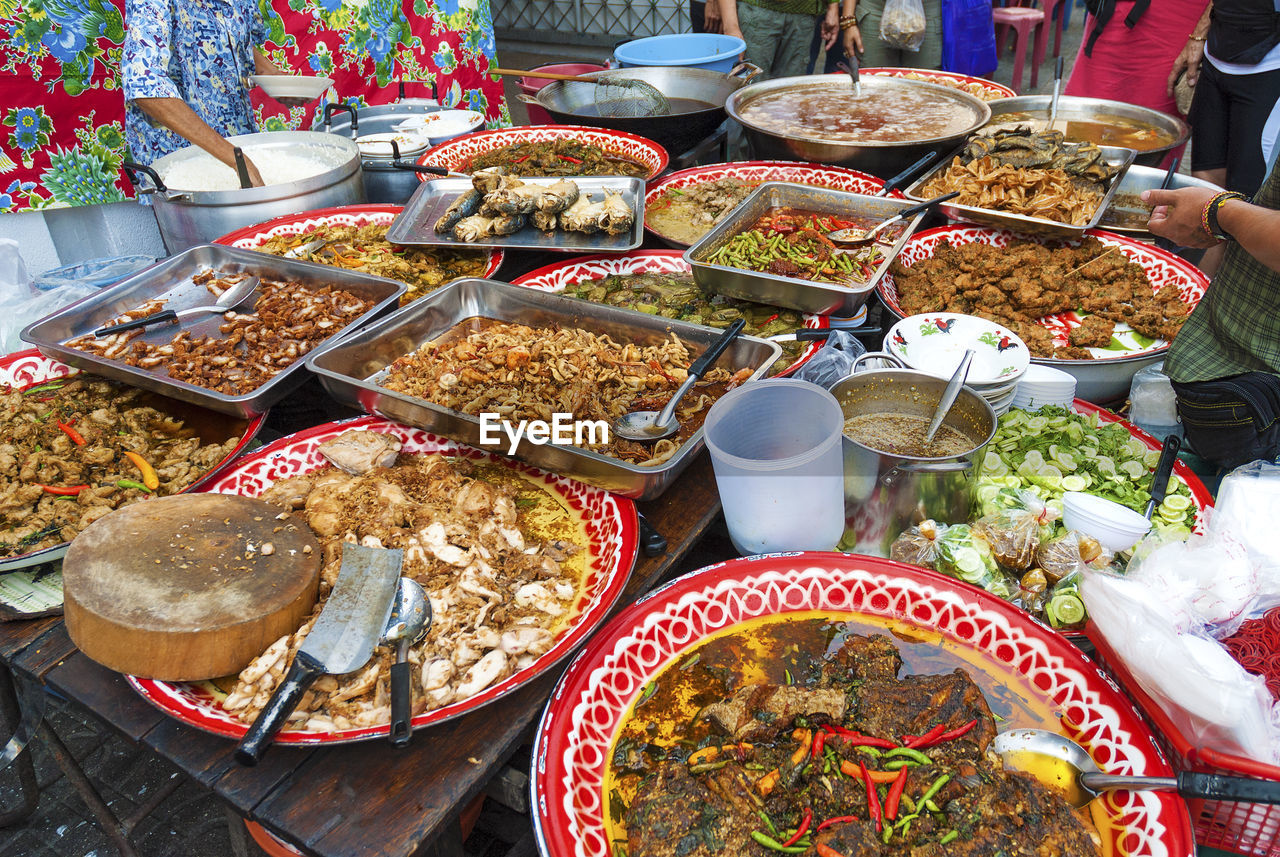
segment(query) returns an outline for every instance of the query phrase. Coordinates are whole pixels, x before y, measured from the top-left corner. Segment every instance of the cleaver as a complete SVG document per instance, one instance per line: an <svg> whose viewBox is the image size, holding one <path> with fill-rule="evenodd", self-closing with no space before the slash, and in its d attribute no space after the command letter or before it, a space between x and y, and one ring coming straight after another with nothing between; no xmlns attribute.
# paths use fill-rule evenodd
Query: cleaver
<svg viewBox="0 0 1280 857"><path fill-rule="evenodd" d="M337 581L319 616L296 655L286 675L235 750L235 759L242 764L252 766L260 760L275 733L281 728L311 684L322 675L343 675L357 670L368 662L385 626L393 606L403 561L403 552L398 549L368 548L346 542L343 546L341 566Z"/></svg>

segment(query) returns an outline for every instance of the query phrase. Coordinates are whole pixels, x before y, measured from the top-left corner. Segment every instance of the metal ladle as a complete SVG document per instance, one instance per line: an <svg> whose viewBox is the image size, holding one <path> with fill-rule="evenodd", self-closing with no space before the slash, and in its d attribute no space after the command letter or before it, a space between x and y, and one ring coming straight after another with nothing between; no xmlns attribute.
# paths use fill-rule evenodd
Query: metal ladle
<svg viewBox="0 0 1280 857"><path fill-rule="evenodd" d="M992 745L1007 767L1028 773L1047 786L1065 792L1066 800L1074 807L1083 807L1105 790L1175 790L1184 797L1271 804L1280 803L1280 782L1266 780L1182 771L1174 777L1156 777L1103 774L1084 748L1062 735L1044 730L1022 729L997 734Z"/></svg>
<svg viewBox="0 0 1280 857"><path fill-rule="evenodd" d="M967 349L958 366L949 381L943 393L924 438L925 447L931 443L947 415L955 403L967 377L972 360L976 353L974 349Z"/></svg>
<svg viewBox="0 0 1280 857"><path fill-rule="evenodd" d="M862 94L860 82L860 72L859 63L857 57L853 55L848 55L847 62L842 61L836 64L837 69L844 72L850 76L853 85L855 97L860 98Z"/></svg>
<svg viewBox="0 0 1280 857"><path fill-rule="evenodd" d="M192 315L204 313L224 313L241 305L255 292L261 282L258 276L250 276L224 291L216 300L214 304L175 311L166 310L138 319L100 328L94 331L94 337L101 337L162 322L178 321Z"/></svg>
<svg viewBox="0 0 1280 857"><path fill-rule="evenodd" d="M1064 69L1064 57L1059 56L1056 63L1053 89L1049 111L1049 120L1045 131L1052 131L1056 119L1061 89L1062 77Z"/></svg>
<svg viewBox="0 0 1280 857"><path fill-rule="evenodd" d="M675 417L675 410L680 401L702 374L706 373L745 327L745 319L739 318L690 366L687 377L661 411L638 411L625 414L614 421L614 432L625 439L642 442L656 441L676 433L680 427Z"/></svg>
<svg viewBox="0 0 1280 857"><path fill-rule="evenodd" d="M396 658L390 672L390 689L391 719L388 738L394 746L403 747L409 743L411 736L411 713L412 691L410 686L411 668L407 660L409 647L422 639L429 628L432 618L430 603L422 586L411 578L401 577L398 583L395 600L381 639L382 645L395 646Z"/></svg>
<svg viewBox="0 0 1280 857"><path fill-rule="evenodd" d="M853 228L837 230L827 234L827 238L833 242L847 246L860 246L872 243L890 226L903 221L920 212L925 211L960 194L960 191L954 191L906 208L868 230Z"/></svg>

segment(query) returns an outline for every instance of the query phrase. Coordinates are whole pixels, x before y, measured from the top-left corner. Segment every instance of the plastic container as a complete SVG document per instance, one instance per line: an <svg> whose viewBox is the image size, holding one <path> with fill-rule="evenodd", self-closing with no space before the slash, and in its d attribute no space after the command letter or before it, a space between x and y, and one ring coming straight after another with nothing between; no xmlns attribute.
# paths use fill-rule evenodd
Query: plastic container
<svg viewBox="0 0 1280 857"><path fill-rule="evenodd" d="M836 546L844 529L842 430L845 417L835 397L822 387L792 378L750 383L729 392L713 405L703 426L731 541L741 555L803 550L830 550Z"/></svg>
<svg viewBox="0 0 1280 857"><path fill-rule="evenodd" d="M737 37L707 33L681 33L655 36L630 41L615 47L614 58L621 67L657 66L680 66L707 69L724 73L728 73L738 61L746 46L745 41Z"/></svg>
<svg viewBox="0 0 1280 857"><path fill-rule="evenodd" d="M1162 441L1170 434L1175 434L1181 438L1183 434L1176 408L1176 396L1169 379L1162 371L1163 361L1146 367L1135 373L1130 386L1130 420L1136 425Z"/></svg>
<svg viewBox="0 0 1280 857"><path fill-rule="evenodd" d="M46 271L32 280L32 285L42 291L48 291L72 283L79 283L101 288L111 285L155 263L156 257L148 255L128 255L124 256L99 258Z"/></svg>
<svg viewBox="0 0 1280 857"><path fill-rule="evenodd" d="M1116 553L1132 548L1151 528L1151 522L1142 514L1109 500L1082 492L1068 491L1063 494L1063 522L1068 530L1074 530L1093 537L1105 548Z"/></svg>
<svg viewBox="0 0 1280 857"><path fill-rule="evenodd" d="M594 63L558 63L536 67L532 71L571 75L580 75L607 69L605 65ZM526 95L535 96L541 88L553 82L553 80L528 77L520 77L518 83L519 90ZM529 117L529 124L534 125L558 124L542 107L535 104L525 104Z"/></svg>

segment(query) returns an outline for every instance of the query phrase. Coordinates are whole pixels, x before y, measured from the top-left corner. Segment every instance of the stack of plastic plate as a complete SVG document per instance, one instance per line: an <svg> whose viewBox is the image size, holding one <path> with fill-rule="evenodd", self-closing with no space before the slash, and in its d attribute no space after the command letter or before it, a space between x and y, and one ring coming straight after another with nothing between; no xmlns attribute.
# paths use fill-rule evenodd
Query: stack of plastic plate
<svg viewBox="0 0 1280 857"><path fill-rule="evenodd" d="M943 378L951 378L967 348L975 351L965 385L986 399L998 416L1012 407L1019 383L1030 367L1030 356L1025 344L1016 334L996 323L974 316L952 313L926 313L902 319L890 329L885 340L885 348L909 367Z"/></svg>
<svg viewBox="0 0 1280 857"><path fill-rule="evenodd" d="M1032 364L1017 385L1011 406L1025 410L1035 410L1048 405L1057 405L1070 409L1074 400L1076 387L1076 379L1068 373L1041 364Z"/></svg>

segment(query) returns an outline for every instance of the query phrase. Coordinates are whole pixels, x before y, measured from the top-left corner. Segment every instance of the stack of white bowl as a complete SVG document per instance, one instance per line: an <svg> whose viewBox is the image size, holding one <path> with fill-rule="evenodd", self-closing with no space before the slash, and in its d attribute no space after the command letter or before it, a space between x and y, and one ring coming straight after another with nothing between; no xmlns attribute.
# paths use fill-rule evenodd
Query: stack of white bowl
<svg viewBox="0 0 1280 857"><path fill-rule="evenodd" d="M1011 406L1025 410L1035 410L1048 405L1056 405L1070 409L1075 398L1076 380L1072 375L1048 366L1032 364L1017 385Z"/></svg>
<svg viewBox="0 0 1280 857"><path fill-rule="evenodd" d="M887 333L884 348L910 368L948 379L953 375L966 349L973 348L975 352L965 385L986 399L998 417L1012 407L1019 383L1028 370L1031 360L1025 344L1011 331L993 322L978 317L952 313L926 313L902 319Z"/></svg>

